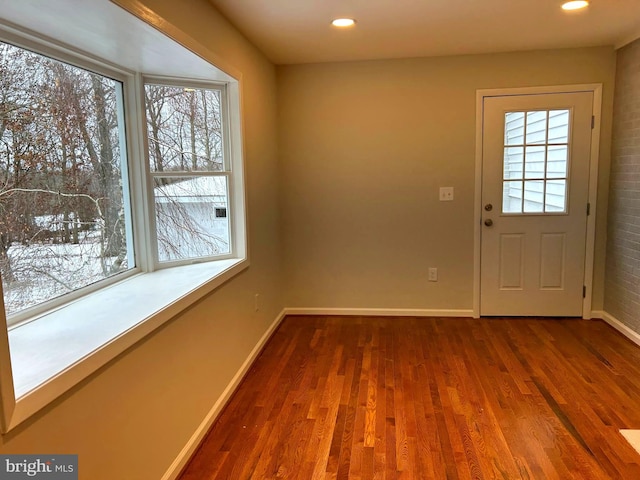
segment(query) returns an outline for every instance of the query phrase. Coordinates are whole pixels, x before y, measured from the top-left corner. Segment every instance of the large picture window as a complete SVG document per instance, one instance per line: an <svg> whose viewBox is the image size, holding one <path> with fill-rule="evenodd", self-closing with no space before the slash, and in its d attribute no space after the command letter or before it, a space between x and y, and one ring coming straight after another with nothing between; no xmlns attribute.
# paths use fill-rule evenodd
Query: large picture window
<svg viewBox="0 0 640 480"><path fill-rule="evenodd" d="M43 32L38 2L9 2L0 21L0 272L4 305L0 312L0 430L10 430L83 379L248 267L240 95L240 84L230 64L224 70L206 60L211 52L197 54L110 1L86 0L81 10L74 0L56 0ZM137 39L124 49L112 48L130 34ZM75 21L84 28L71 28Z"/></svg>
<svg viewBox="0 0 640 480"><path fill-rule="evenodd" d="M125 152L123 148L122 82L55 60L6 43L0 43L0 265L6 313L9 317L120 273L135 266L132 254L128 212L124 207L127 201Z"/></svg>

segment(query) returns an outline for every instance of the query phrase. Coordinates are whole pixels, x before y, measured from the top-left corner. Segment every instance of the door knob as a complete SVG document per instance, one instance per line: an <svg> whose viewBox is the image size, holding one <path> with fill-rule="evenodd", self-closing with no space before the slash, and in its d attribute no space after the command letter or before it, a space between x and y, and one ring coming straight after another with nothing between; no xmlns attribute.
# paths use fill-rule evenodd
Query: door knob
<svg viewBox="0 0 640 480"><path fill-rule="evenodd" d="M490 227L494 224L493 223L492 219L486 219L484 222L485 226Z"/></svg>
<svg viewBox="0 0 640 480"><path fill-rule="evenodd" d="M492 211L493 207L491 203L489 203L485 205L484 208L487 211Z"/></svg>

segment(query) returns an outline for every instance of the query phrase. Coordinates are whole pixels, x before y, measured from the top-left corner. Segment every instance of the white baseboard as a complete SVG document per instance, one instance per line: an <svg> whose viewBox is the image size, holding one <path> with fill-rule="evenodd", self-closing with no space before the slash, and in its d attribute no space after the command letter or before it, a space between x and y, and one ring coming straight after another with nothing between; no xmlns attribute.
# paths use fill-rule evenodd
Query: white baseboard
<svg viewBox="0 0 640 480"><path fill-rule="evenodd" d="M595 318L601 318L610 325L631 340L631 341L640 346L640 333L633 330L612 315L604 311L593 311L591 315Z"/></svg>
<svg viewBox="0 0 640 480"><path fill-rule="evenodd" d="M163 476L162 480L176 480L198 447L219 415L258 356L264 346L286 315L286 311L284 309L272 323L264 334L260 339L242 365L196 430L187 443L170 466Z"/></svg>
<svg viewBox="0 0 640 480"><path fill-rule="evenodd" d="M620 432L630 445L640 454L640 430L636 429L621 429Z"/></svg>
<svg viewBox="0 0 640 480"><path fill-rule="evenodd" d="M286 315L325 315L348 316L379 316L412 317L464 317L469 318L473 317L473 309L390 309L366 308L285 308Z"/></svg>

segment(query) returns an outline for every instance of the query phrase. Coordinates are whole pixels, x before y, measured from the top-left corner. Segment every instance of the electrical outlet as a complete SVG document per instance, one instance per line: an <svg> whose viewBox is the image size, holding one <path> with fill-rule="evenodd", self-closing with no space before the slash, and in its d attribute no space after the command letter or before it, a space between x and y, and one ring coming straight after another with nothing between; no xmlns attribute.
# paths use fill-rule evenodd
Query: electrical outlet
<svg viewBox="0 0 640 480"><path fill-rule="evenodd" d="M453 201L454 197L454 188L452 187L440 187L439 192L439 200L442 201Z"/></svg>
<svg viewBox="0 0 640 480"><path fill-rule="evenodd" d="M431 282L437 282L438 280L438 272L437 268L433 267L430 267L428 270L428 280Z"/></svg>
<svg viewBox="0 0 640 480"><path fill-rule="evenodd" d="M260 294L256 293L254 297L254 308L257 313L260 309L261 303Z"/></svg>

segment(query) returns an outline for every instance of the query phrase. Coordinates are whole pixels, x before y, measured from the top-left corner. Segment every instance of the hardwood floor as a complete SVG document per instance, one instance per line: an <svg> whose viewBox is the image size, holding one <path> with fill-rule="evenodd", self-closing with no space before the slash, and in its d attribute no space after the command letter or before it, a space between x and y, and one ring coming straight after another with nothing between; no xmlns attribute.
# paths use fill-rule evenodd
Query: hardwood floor
<svg viewBox="0 0 640 480"><path fill-rule="evenodd" d="M640 456L617 431L622 428L640 429L640 349L600 320L378 318L358 317L286 317L181 476L182 480L226 479L574 479L640 479Z"/></svg>

